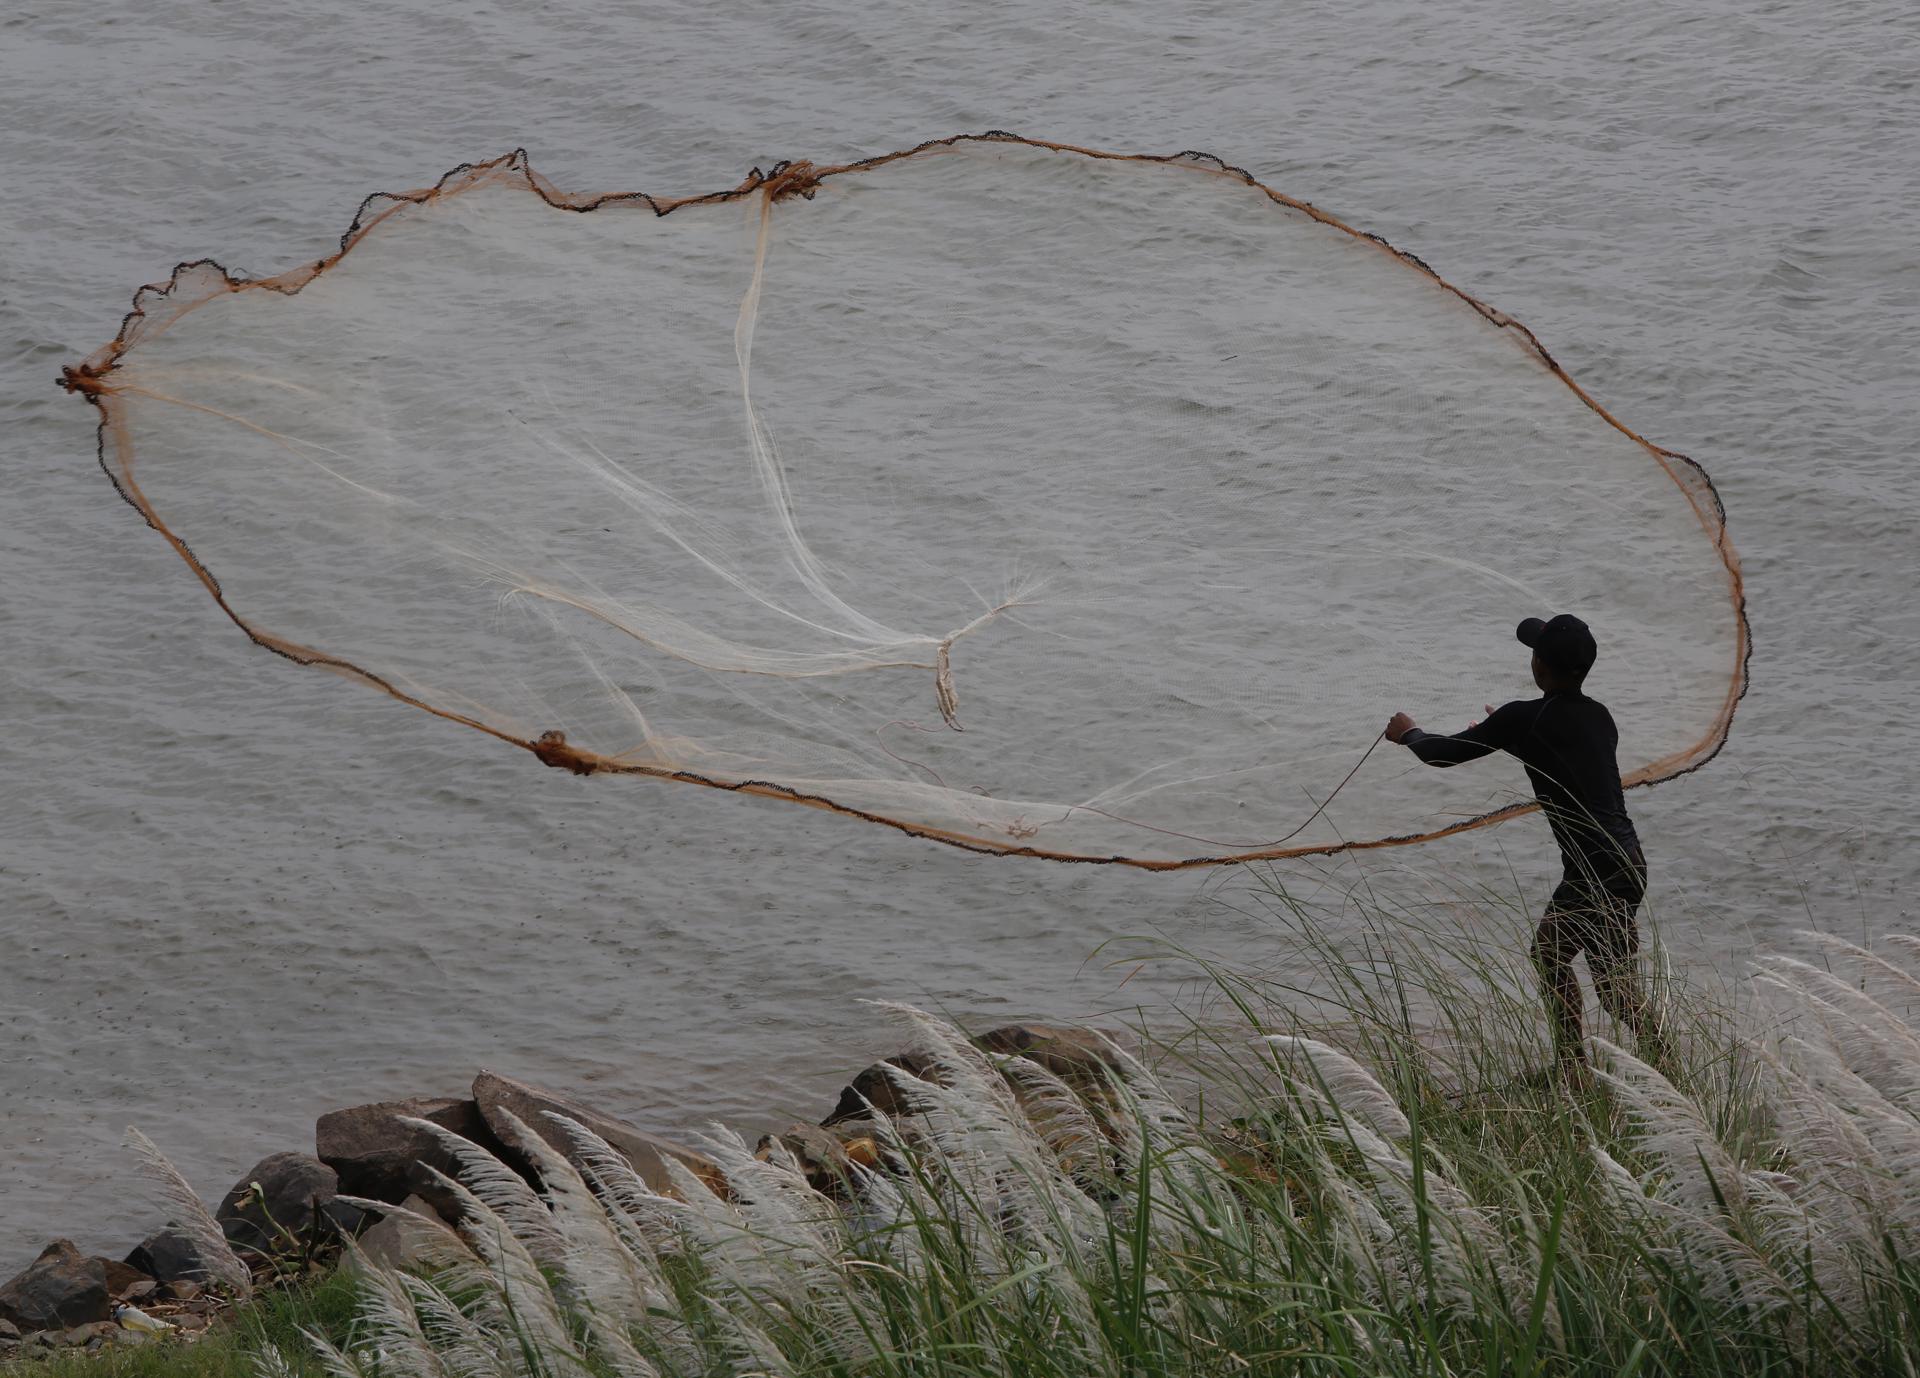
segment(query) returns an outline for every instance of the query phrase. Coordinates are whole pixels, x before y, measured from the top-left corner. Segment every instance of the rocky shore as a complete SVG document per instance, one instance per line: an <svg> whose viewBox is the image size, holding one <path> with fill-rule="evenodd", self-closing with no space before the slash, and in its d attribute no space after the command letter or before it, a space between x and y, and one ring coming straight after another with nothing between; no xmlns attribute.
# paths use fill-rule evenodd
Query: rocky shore
<svg viewBox="0 0 1920 1378"><path fill-rule="evenodd" d="M574 1096L481 1069L466 1096L418 1097L348 1106L319 1117L312 1148L271 1153L243 1173L210 1214L252 1276L252 1291L308 1284L352 1259L344 1241L354 1239L359 1255L386 1266L408 1266L420 1234L374 1208L381 1202L450 1221L455 1211L440 1175L455 1176L456 1163L440 1139L406 1121L426 1120L481 1146L532 1181L532 1164L509 1146L514 1118L570 1159L576 1151L548 1114L561 1114L593 1130L657 1191L673 1193L670 1159L720 1189L725 1176L705 1154L596 1109ZM192 1341L219 1323L241 1298L202 1238L177 1216L151 1230L120 1259L85 1254L69 1240L55 1239L27 1268L0 1286L0 1363L67 1350ZM822 1191L836 1192L853 1166L871 1167L880 1159L871 1116L898 1111L886 1062L925 1077L931 1072L915 1055L902 1053L858 1073L819 1123L797 1123L761 1139L758 1151L764 1158L778 1140ZM1041 1024L1015 1024L992 1029L973 1040L989 1056L1021 1056L1082 1087L1100 1086L1113 1034Z"/></svg>

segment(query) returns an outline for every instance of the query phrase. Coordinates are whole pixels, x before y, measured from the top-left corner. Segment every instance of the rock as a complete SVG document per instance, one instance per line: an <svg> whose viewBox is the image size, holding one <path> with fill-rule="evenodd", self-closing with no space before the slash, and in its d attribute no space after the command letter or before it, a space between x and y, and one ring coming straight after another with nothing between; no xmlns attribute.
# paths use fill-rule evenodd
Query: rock
<svg viewBox="0 0 1920 1378"><path fill-rule="evenodd" d="M169 1226L154 1233L128 1254L125 1261L129 1266L167 1286L183 1283L197 1287L211 1279L213 1273L199 1247L188 1236Z"/></svg>
<svg viewBox="0 0 1920 1378"><path fill-rule="evenodd" d="M197 1282L180 1279L163 1282L159 1287L160 1296L171 1301L191 1301L200 1297L204 1288Z"/></svg>
<svg viewBox="0 0 1920 1378"><path fill-rule="evenodd" d="M892 1165L891 1156L873 1136L866 1134L859 1134L842 1140L842 1147L850 1162L859 1167L866 1169Z"/></svg>
<svg viewBox="0 0 1920 1378"><path fill-rule="evenodd" d="M442 1221L433 1202L423 1196L411 1196L400 1205L423 1218L415 1219L396 1212L384 1217L363 1232L357 1239L360 1259L377 1266L397 1271L409 1271L433 1264L448 1249L470 1252L457 1233Z"/></svg>
<svg viewBox="0 0 1920 1378"><path fill-rule="evenodd" d="M870 1122L853 1120L830 1127L796 1123L781 1131L761 1137L754 1155L764 1161L771 1160L776 1142L794 1157L810 1186L842 1205L852 1200L862 1171L882 1170L898 1174L906 1165L898 1154L882 1147L873 1134Z"/></svg>
<svg viewBox="0 0 1920 1378"><path fill-rule="evenodd" d="M488 1128L475 1100L421 1097L349 1107L322 1115L316 1125L316 1156L337 1173L341 1192L388 1202L403 1202L409 1195L422 1195L438 1203L444 1194L427 1171L428 1167L456 1177L454 1157L429 1133L400 1124L400 1116L429 1120L497 1154L500 1146Z"/></svg>
<svg viewBox="0 0 1920 1378"><path fill-rule="evenodd" d="M764 1161L771 1159L776 1142L793 1156L813 1188L835 1199L845 1199L857 1166L872 1167L876 1154L864 1153L865 1161L860 1163L850 1151L845 1136L829 1128L805 1124L794 1124L776 1134L764 1135L756 1147L755 1156ZM870 1147L872 1141L856 1134L847 1135Z"/></svg>
<svg viewBox="0 0 1920 1378"><path fill-rule="evenodd" d="M155 1281L142 1270L125 1262L101 1258L107 1289L112 1300L126 1300L131 1290L144 1284L150 1291Z"/></svg>
<svg viewBox="0 0 1920 1378"><path fill-rule="evenodd" d="M1024 1056L1068 1082L1076 1091L1104 1093L1107 1087L1106 1069L1117 1062L1105 1039L1093 1030L1042 1024L1012 1024L993 1029L972 1040L988 1057ZM892 1118L908 1112L909 1108L886 1070L889 1064L924 1079L939 1080L929 1059L917 1054L898 1054L866 1068L843 1090L833 1111L820 1123L824 1129L871 1118L873 1108ZM1126 1043L1120 1035L1107 1035L1117 1042Z"/></svg>
<svg viewBox="0 0 1920 1378"><path fill-rule="evenodd" d="M116 1334L119 1328L111 1319L78 1325L66 1330L60 1341L69 1347L97 1347Z"/></svg>
<svg viewBox="0 0 1920 1378"><path fill-rule="evenodd" d="M890 1065L922 1078L933 1078L933 1066L930 1060L917 1054L905 1053L887 1058L864 1069L841 1093L835 1108L821 1123L822 1128L831 1128L847 1122L870 1119L875 1109L891 1118L907 1112L908 1108L886 1069Z"/></svg>
<svg viewBox="0 0 1920 1378"><path fill-rule="evenodd" d="M671 1194L675 1192L663 1162L670 1158L680 1162L717 1190L725 1190L725 1180L712 1160L550 1090L483 1070L473 1084L474 1098L491 1131L505 1143L511 1141L511 1129L502 1116L503 1111L513 1115L579 1167L579 1159L561 1127L546 1117L548 1111L556 1112L578 1121L612 1146L654 1190ZM526 1173L532 1170L522 1156L506 1148L502 1158Z"/></svg>
<svg viewBox="0 0 1920 1378"><path fill-rule="evenodd" d="M21 1331L10 1321L0 1318L0 1343L8 1343L17 1342L21 1337Z"/></svg>
<svg viewBox="0 0 1920 1378"><path fill-rule="evenodd" d="M1026 1057L1078 1090L1107 1089L1107 1070L1120 1064L1108 1041L1125 1044L1120 1036L1087 1029L1039 1024L1013 1024L996 1028L972 1039L976 1046L990 1055Z"/></svg>
<svg viewBox="0 0 1920 1378"><path fill-rule="evenodd" d="M0 1318L25 1331L55 1330L109 1319L111 1308L104 1267L100 1259L84 1256L70 1240L54 1240L27 1269L0 1287Z"/></svg>
<svg viewBox="0 0 1920 1378"><path fill-rule="evenodd" d="M281 1257L300 1254L311 1245L329 1241L334 1228L351 1233L364 1224L363 1213L336 1200L339 1184L334 1170L310 1155L283 1151L260 1160L227 1194L214 1214L234 1248L260 1256Z"/></svg>
<svg viewBox="0 0 1920 1378"><path fill-rule="evenodd" d="M972 1040L991 1059L1021 1056L1056 1076L1075 1092L1106 1140L1118 1142L1129 1131L1121 1121L1130 1113L1115 1094L1110 1072L1121 1064L1113 1045L1128 1046L1124 1035L1046 1024L1012 1024L993 1029ZM1092 1179L1104 1170L1105 1146L1097 1142L1074 1143L1069 1126L1050 1123L1051 1114L1031 1099L1028 1090L1016 1079L1009 1079L1019 1101L1036 1126L1054 1137L1065 1166L1077 1178Z"/></svg>
<svg viewBox="0 0 1920 1378"><path fill-rule="evenodd" d="M109 1285L115 1300L137 1305L142 1300L150 1298L157 1292L159 1285L154 1279L144 1277L118 1291L113 1291Z"/></svg>

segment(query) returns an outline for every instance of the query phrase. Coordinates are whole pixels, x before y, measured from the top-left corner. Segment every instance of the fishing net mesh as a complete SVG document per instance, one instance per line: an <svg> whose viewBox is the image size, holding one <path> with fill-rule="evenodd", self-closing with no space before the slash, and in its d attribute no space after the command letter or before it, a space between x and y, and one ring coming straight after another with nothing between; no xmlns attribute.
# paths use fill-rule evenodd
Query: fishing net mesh
<svg viewBox="0 0 1920 1378"><path fill-rule="evenodd" d="M141 293L119 337L66 379L100 408L103 464L249 636L292 659L337 670L579 772L668 777L833 808L979 850L1171 866L1427 838L1523 810L1527 786L1512 761L1441 773L1369 744L1398 707L1443 731L1530 687L1511 629L1522 616L1575 610L1595 627L1603 654L1588 688L1615 710L1630 785L1673 777L1717 750L1744 685L1746 635L1738 573L1716 497L1699 468L1623 429L1565 378L1528 331L1384 245L1211 159L1120 157L989 134L832 169L787 164L707 198L569 197L516 155L458 170L430 191L368 199L337 254L271 280L238 281L202 262Z"/></svg>

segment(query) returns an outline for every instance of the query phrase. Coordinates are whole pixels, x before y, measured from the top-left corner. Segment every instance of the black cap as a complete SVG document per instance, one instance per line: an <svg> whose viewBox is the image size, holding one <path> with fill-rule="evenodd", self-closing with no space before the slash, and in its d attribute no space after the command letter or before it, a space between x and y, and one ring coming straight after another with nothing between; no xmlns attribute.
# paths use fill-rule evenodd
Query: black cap
<svg viewBox="0 0 1920 1378"><path fill-rule="evenodd" d="M1536 651L1544 662L1559 672L1582 677L1591 669L1597 657L1597 646L1589 628L1581 619L1568 614L1559 614L1548 620L1529 618L1521 622L1516 629L1516 637L1520 642Z"/></svg>

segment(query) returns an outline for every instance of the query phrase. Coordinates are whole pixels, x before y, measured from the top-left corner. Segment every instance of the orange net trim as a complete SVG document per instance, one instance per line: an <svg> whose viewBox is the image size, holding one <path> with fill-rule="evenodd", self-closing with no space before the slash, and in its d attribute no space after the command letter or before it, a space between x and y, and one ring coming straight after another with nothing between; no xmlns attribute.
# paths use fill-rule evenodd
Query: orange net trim
<svg viewBox="0 0 1920 1378"><path fill-rule="evenodd" d="M1515 803L1438 829L1376 840L1267 848L1214 856L1174 859L1081 855L1003 844L857 809L769 781L724 781L695 773L625 763L571 746L560 731L525 739L410 695L375 672L256 627L229 604L216 577L155 510L134 475L134 447L112 377L122 354L216 296L174 303L170 298L182 275L197 268L217 271L231 292L263 290L292 296L342 260L374 227L402 208L448 198L493 182L518 181L554 209L585 214L612 204L644 204L660 217L689 206L762 199L764 208L793 197L811 200L821 182L975 143L1013 144L1107 161L1184 166L1244 183L1289 209L1372 246L1460 299L1490 323L1512 334L1585 405L1652 456L1682 492L1722 560L1737 618L1735 660L1725 699L1709 731L1699 741L1622 777L1627 789L1660 783L1697 770L1721 751L1748 685L1752 645L1741 563L1727 533L1725 507L1706 469L1687 456L1653 443L1621 422L1568 374L1527 326L1446 280L1421 259L1302 200L1283 194L1214 155L1191 150L1169 155L1116 153L996 131L947 137L871 158L822 167L800 159L757 168L731 189L680 198L659 198L640 191L584 196L563 192L533 169L525 150L453 169L430 188L400 193L374 193L363 201L334 254L270 278L237 278L211 258L180 263L168 279L140 288L114 339L78 364L65 367L57 383L99 409L98 459L116 489L179 554L230 620L258 645L299 664L321 667L372 685L403 702L527 750L546 765L579 774L638 774L792 802L873 822L969 851L1162 871L1411 845L1443 838L1537 811L1535 802Z"/></svg>

